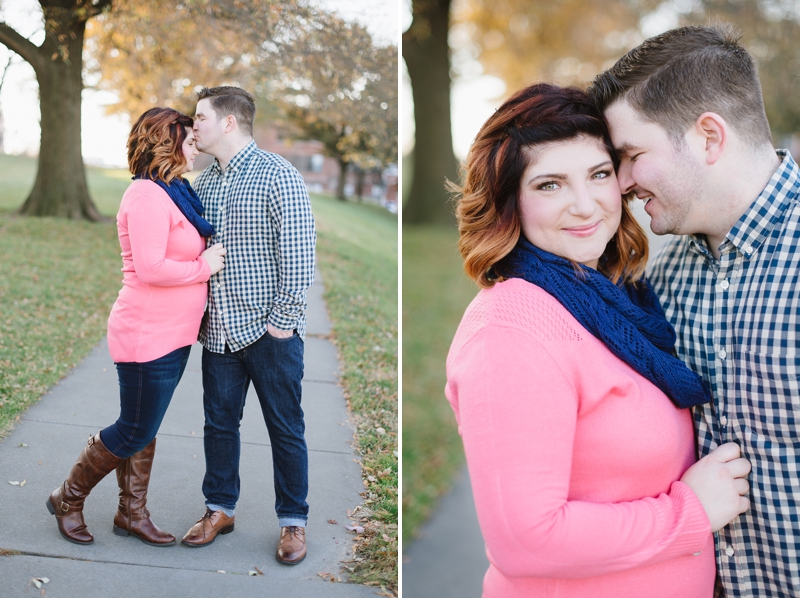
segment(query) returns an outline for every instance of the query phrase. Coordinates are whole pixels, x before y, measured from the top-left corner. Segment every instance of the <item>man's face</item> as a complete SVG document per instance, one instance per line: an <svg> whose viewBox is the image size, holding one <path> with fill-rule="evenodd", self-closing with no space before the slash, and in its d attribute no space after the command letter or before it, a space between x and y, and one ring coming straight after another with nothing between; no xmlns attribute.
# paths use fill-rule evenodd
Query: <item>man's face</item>
<svg viewBox="0 0 800 598"><path fill-rule="evenodd" d="M216 142L221 139L224 133L225 121L218 118L216 113L213 108L210 99L206 98L198 101L195 115L193 128L196 145L199 150L208 153L212 153L207 150L213 147Z"/></svg>
<svg viewBox="0 0 800 598"><path fill-rule="evenodd" d="M614 145L621 157L618 178L622 194L632 192L645 203L645 210L651 218L650 227L655 234L690 234L699 232L693 208L702 202L703 180L699 164L687 147L677 148L660 125L644 121L637 112L623 99L608 107L605 112Z"/></svg>

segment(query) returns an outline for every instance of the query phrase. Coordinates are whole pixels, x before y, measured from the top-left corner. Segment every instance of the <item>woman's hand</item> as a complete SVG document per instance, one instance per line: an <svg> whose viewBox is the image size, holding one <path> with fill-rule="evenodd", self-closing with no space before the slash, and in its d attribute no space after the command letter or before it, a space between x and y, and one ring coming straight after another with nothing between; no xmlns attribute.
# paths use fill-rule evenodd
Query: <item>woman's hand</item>
<svg viewBox="0 0 800 598"><path fill-rule="evenodd" d="M692 489L702 504L711 523L712 531L718 531L750 507L750 501L742 495L749 492L749 484L745 478L749 474L751 467L749 461L740 457L740 448L734 443L727 443L719 447L690 467L680 480Z"/></svg>
<svg viewBox="0 0 800 598"><path fill-rule="evenodd" d="M224 256L226 255L227 251L220 242L203 251L200 257L204 258L209 264L212 276L224 268Z"/></svg>

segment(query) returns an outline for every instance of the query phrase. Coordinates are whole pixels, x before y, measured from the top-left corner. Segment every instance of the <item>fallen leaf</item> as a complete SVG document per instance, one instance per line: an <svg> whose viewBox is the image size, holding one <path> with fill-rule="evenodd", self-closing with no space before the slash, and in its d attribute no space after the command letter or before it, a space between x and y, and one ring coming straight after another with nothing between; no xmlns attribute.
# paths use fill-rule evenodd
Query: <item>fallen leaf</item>
<svg viewBox="0 0 800 598"><path fill-rule="evenodd" d="M259 574L256 571L252 570L250 571L248 571L248 575L251 576L256 576Z"/></svg>
<svg viewBox="0 0 800 598"><path fill-rule="evenodd" d="M333 519L329 519L326 521L330 524L337 524L337 521Z"/></svg>
<svg viewBox="0 0 800 598"><path fill-rule="evenodd" d="M19 486L20 484L20 482L18 481L9 481L8 483L11 485L15 486Z"/></svg>
<svg viewBox="0 0 800 598"><path fill-rule="evenodd" d="M383 427L380 427L376 428L376 433L379 435L384 435L387 433L385 429Z"/></svg>
<svg viewBox="0 0 800 598"><path fill-rule="evenodd" d="M227 571L221 570L217 570L217 573L225 574L226 572Z"/></svg>
<svg viewBox="0 0 800 598"><path fill-rule="evenodd" d="M26 480L24 480L19 484L21 488L22 487L26 484Z"/></svg>
<svg viewBox="0 0 800 598"><path fill-rule="evenodd" d="M384 534L382 536L385 542L390 542L390 537L388 535Z"/></svg>
<svg viewBox="0 0 800 598"><path fill-rule="evenodd" d="M26 447L29 446L25 443L20 443L19 447Z"/></svg>
<svg viewBox="0 0 800 598"><path fill-rule="evenodd" d="M32 578L31 581L38 589L41 589L42 585L48 583L50 580L47 578Z"/></svg>
<svg viewBox="0 0 800 598"><path fill-rule="evenodd" d="M368 481L371 482L375 482L377 481L375 477L371 475L370 474L367 478Z"/></svg>
<svg viewBox="0 0 800 598"><path fill-rule="evenodd" d="M365 529L361 526L355 525L357 526L345 526L345 529L352 531L354 531L359 534L363 533Z"/></svg>
<svg viewBox="0 0 800 598"><path fill-rule="evenodd" d="M254 567L254 570L252 570L248 571L248 575L251 576L262 576L265 574L258 567Z"/></svg>

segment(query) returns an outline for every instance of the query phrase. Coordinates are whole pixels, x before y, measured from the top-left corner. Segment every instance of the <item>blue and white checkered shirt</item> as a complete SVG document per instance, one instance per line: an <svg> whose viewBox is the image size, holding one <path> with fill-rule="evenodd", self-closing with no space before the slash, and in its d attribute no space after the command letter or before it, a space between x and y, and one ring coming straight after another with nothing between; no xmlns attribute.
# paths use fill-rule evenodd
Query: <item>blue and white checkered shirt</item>
<svg viewBox="0 0 800 598"><path fill-rule="evenodd" d="M782 163L761 194L727 234L717 261L708 249L704 236L679 236L669 242L655 260L649 276L670 320L676 327L678 356L709 383L714 401L694 409L700 456L727 442L735 442L751 463L750 486L751 509L715 535L718 576L717 597L800 597L800 433L800 284L800 170L787 151L778 150Z"/></svg>
<svg viewBox="0 0 800 598"><path fill-rule="evenodd" d="M253 343L266 333L268 323L282 330L296 329L301 338L305 338L306 291L313 284L316 235L309 197L303 178L290 163L278 155L260 150L252 141L232 158L223 173L217 160L196 178L194 186L204 206L204 216L217 231L208 244L221 243L226 247L225 267L211 278L208 309L200 331L200 341L210 352L223 353L227 344L233 352Z"/></svg>

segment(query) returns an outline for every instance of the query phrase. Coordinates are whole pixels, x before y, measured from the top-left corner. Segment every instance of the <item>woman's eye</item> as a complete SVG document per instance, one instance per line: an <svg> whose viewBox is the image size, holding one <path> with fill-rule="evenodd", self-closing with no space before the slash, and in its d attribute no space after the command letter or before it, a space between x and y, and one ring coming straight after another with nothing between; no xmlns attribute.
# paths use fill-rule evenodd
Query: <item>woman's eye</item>
<svg viewBox="0 0 800 598"><path fill-rule="evenodd" d="M559 187L558 183L551 181L552 182L547 182L540 184L537 188L537 190L550 191L558 189Z"/></svg>
<svg viewBox="0 0 800 598"><path fill-rule="evenodd" d="M607 170L603 170L603 171L596 172L593 176L594 179L604 179L610 176L611 172Z"/></svg>

